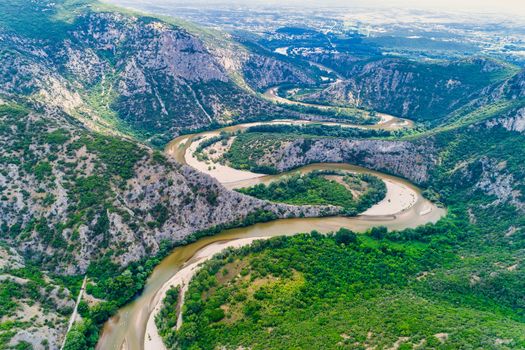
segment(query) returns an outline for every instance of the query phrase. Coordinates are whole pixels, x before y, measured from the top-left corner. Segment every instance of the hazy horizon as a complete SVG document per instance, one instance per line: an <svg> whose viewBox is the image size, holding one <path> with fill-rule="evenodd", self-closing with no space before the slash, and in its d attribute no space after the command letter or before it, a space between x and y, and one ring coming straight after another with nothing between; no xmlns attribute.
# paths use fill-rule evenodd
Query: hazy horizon
<svg viewBox="0 0 525 350"><path fill-rule="evenodd" d="M248 7L252 6L279 7L287 6L308 8L313 7L325 8L348 7L346 8L358 7L375 8L379 9L398 8L409 10L439 11L442 12L459 12L486 13L517 16L524 16L525 23L525 2L522 0L501 0L496 2L489 0L440 0L439 2L432 0L391 0L387 2L378 0L354 0L350 1L334 0L254 0L247 1L233 0L145 0L106 0L112 3L132 3L136 2L142 5L148 4L186 6L200 6L204 7L215 6L237 6Z"/></svg>

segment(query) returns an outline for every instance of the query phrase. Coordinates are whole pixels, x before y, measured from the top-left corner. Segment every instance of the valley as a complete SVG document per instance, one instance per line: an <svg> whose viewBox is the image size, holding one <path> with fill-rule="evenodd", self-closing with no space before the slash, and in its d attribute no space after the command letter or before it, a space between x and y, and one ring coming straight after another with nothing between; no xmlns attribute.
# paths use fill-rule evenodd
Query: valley
<svg viewBox="0 0 525 350"><path fill-rule="evenodd" d="M500 17L488 14L468 16L420 11L327 7L302 8L248 4L181 4L185 0L118 1L128 9L95 0L6 0L0 15L0 231L0 350L244 349L525 349L525 120L525 68L522 57L522 20L510 14Z"/></svg>
<svg viewBox="0 0 525 350"><path fill-rule="evenodd" d="M123 344L129 349L141 349L158 348L162 344L153 321L167 290L172 286L188 284L198 265L207 260L226 247L238 247L250 244L254 239L266 239L273 236L290 235L313 230L324 233L333 232L342 227L358 231L364 231L379 224L390 229L402 229L435 222L447 212L423 198L419 189L407 182L397 178L363 168L346 164L327 164L309 165L292 171L293 173L310 174L317 171L349 171L354 174L371 174L384 181L386 192L385 198L355 218L333 217L276 220L243 228L224 231L215 236L202 239L186 247L177 249L155 269L141 296L107 323L98 346L100 349L109 348L118 348ZM281 178L286 178L289 174L270 175L260 174L238 169L212 161L202 161L195 155L200 145L219 136L237 133L254 126L269 125L294 125L315 124L332 126L336 125L346 128L379 128L388 130L406 125L404 121L398 122L393 116L386 121L380 120L376 125L366 126L293 120L278 120L237 125L203 133L182 136L169 143L166 148L166 153L178 161L213 177L228 189L236 189L247 186L275 183ZM201 152L227 139L221 137L206 147Z"/></svg>
<svg viewBox="0 0 525 350"><path fill-rule="evenodd" d="M169 286L185 281L187 285L191 275L186 274L194 270L198 264L210 258L225 247L247 245L253 241L247 237L260 239L283 235L290 235L313 230L323 233L333 232L342 227L361 232L379 225L395 230L417 226L438 221L446 212L421 196L421 191L409 183L398 178L354 166L342 164L316 164L294 170L294 172L306 173L322 170L348 170L354 173L373 174L387 183L387 197L358 217L333 217L274 220L266 223L223 231L215 236L204 238L183 248L176 248L154 271L140 298L119 312L106 326L98 345L99 349L110 348L118 348L124 343L128 349L148 349L158 346L159 342L154 324L154 318ZM267 176L238 170L238 175L233 168L226 167L209 170L209 165L199 161L193 156L195 135L188 135L179 138L170 143L166 149L167 154L183 163L187 164L213 176L217 175L216 179L231 189L263 183L274 182L288 174L283 174ZM199 135L197 144L205 140L202 136L219 135L220 130ZM246 127L240 124L236 130ZM184 277L181 281L181 273Z"/></svg>

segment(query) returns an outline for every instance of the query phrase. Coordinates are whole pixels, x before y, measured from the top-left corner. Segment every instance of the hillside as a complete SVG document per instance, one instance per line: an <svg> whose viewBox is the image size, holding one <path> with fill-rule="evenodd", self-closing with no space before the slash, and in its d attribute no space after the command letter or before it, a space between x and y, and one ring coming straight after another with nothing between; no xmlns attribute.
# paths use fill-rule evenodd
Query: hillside
<svg viewBox="0 0 525 350"><path fill-rule="evenodd" d="M239 77L240 70L251 76L266 76L270 85L288 82L302 83L313 81L304 72L290 64L243 49L224 38L166 22L140 14L130 14L118 12L92 2L82 2L85 7L76 7L78 2L49 2L29 3L17 0L12 0L6 5L7 11L0 18L5 27L0 44L1 53L5 64L0 72L1 93L8 96L27 95L51 107L59 108L94 128L131 135L162 145L184 130L207 127L211 124L231 123L242 120L286 115L282 109L256 96ZM52 30L33 32L20 28L24 19L12 18L17 10L26 15L31 14L43 22L52 21ZM286 116L298 114L290 111ZM61 19L67 14L70 18Z"/></svg>
<svg viewBox="0 0 525 350"><path fill-rule="evenodd" d="M226 253L207 264L192 281L184 312L185 322L178 331L166 329L163 335L169 349L180 349L224 347L228 348L247 347L254 349L285 349L291 347L314 349L330 349L375 347L381 349L396 347L400 349L457 349L470 347L492 349L520 349L525 345L523 315L484 294L486 290L502 286L502 280L518 282L519 273L505 270L511 265L502 262L497 271L498 285L486 285L485 277L478 278L458 269L459 257L446 250L461 242L461 227L442 222L439 226L389 234L376 229L365 235L357 235L347 230L341 230L329 238L318 234L276 238L268 242L256 242L250 248ZM157 320L160 325L170 324L176 303L167 301L164 314ZM446 266L446 271L439 269L437 265Z"/></svg>
<svg viewBox="0 0 525 350"><path fill-rule="evenodd" d="M525 290L523 262L525 215L525 71L487 57L447 62L423 62L391 57L294 57L280 55L245 38L179 21L115 8L90 0L31 1L6 0L0 13L0 278L0 349L58 349L66 336L67 323L85 275L87 283L85 298L79 306L80 318L67 337L67 350L94 349L104 322L140 294L153 270L172 249L229 228L284 218L358 213L384 197L384 183L374 178L356 178L357 186L373 189L360 203L344 185L327 179L292 178L289 182L230 192L216 180L167 156L158 150L177 135L243 122L288 118L359 122L359 113L343 117L337 108L289 106L268 101L262 93L272 86L313 88L299 99L320 104L360 105L373 113L383 111L416 120L413 130L364 129L321 125L254 128L236 135L224 160L239 168L278 173L314 162L346 162L397 175L423 186L427 197L448 207L449 215L437 224L400 232L371 231L361 237L343 231L344 238L309 236L274 240L211 262L190 286L207 297L190 300L199 307L184 309L184 317L201 321L184 323L182 336L168 327L166 333L190 346L219 347L221 332L228 332L226 345L277 347L292 334L300 340L292 345L307 348L315 334L334 344L387 345L424 340L439 347L442 339L433 335L447 332L453 345L460 348L471 342L481 348L523 348L524 301L520 291ZM349 336L336 318L342 304L353 312L356 335ZM427 305L428 315L417 314L431 324L442 314L445 319L426 329L418 328L419 321L407 317ZM266 277L273 280L266 294L254 295L250 282L266 284ZM250 297L224 303L233 286ZM370 315L373 322L372 337L358 325ZM254 280L234 278L241 264ZM383 304L389 313L388 326L381 335ZM274 316L284 304L287 315L274 324ZM477 327L474 336L461 326L462 320ZM341 300L326 291L335 285L341 288ZM218 325L209 321L223 314L232 316ZM309 338L292 325L299 318ZM406 310L403 321L392 326L401 316L397 310ZM246 313L247 324L235 322ZM338 332L320 334L331 326ZM297 312L308 304L308 315ZM461 318L453 318L461 303ZM456 333L438 328L462 328ZM363 270L352 261L367 263ZM336 70L331 73L314 62ZM327 39L315 33L315 40Z"/></svg>
<svg viewBox="0 0 525 350"><path fill-rule="evenodd" d="M234 82L224 65L198 37L181 27L154 19L121 13L89 9L91 2L29 2L13 0L4 5L6 10L0 16L0 54L4 63L0 68L0 219L2 241L23 257L20 263L54 274L79 276L89 271L92 281L109 284L132 262L159 254L161 250L195 238L194 234L211 234L223 227L246 224L277 217L322 215L322 209L273 204L226 190L213 180L173 161L139 141L154 136L151 143L162 144L185 129L206 127L218 123L279 113L279 109ZM53 292L54 282L48 279L45 292L32 287L26 292L23 286L19 296L8 291L26 284L26 280L11 280L9 274L27 276L4 269L3 288L8 306L3 314L2 346L31 343L34 348L57 348L62 341L74 298L67 289L78 291L79 278L64 282L57 303L50 301L42 317L35 304L36 320L31 328L19 313ZM141 289L147 275L134 271L134 288L127 288L128 295L108 304L111 309L128 302ZM112 269L101 275L92 265L100 261L110 262ZM36 18L43 26L39 29L26 25ZM110 292L104 291L102 298L111 301ZM36 275L37 282L49 277ZM98 322L102 322L109 316L105 313Z"/></svg>
<svg viewBox="0 0 525 350"><path fill-rule="evenodd" d="M334 67L344 78L319 92L302 97L306 100L312 99L334 104L350 104L382 111L387 111L391 114L423 122L430 122L434 125L439 124L443 118L455 110L472 101L484 95L486 89L493 85L499 85L501 81L516 73L516 69L506 64L489 59L482 58L445 62L420 62L397 58L373 58L366 60L361 60L345 65L337 66L339 57L320 60L323 64Z"/></svg>
<svg viewBox="0 0 525 350"><path fill-rule="evenodd" d="M37 348L43 346L54 346L62 341L67 325L68 320L74 305L72 294L64 284L61 278L52 278L41 270L39 266L30 264L26 265L25 259L3 241L0 251L0 298L1 302L0 315L2 319L2 328L0 332L0 347L5 350L9 345L18 344L19 348Z"/></svg>
<svg viewBox="0 0 525 350"><path fill-rule="evenodd" d="M166 299L157 323L168 348L216 347L266 349L304 348L327 349L376 347L382 349L458 349L462 348L519 349L524 348L525 306L522 294L525 278L523 251L525 234L525 157L524 106L520 92L512 87L506 96L513 107L501 110L490 104L481 109L495 109L487 115L479 111L459 125L407 137L403 140L363 140L305 135L306 127L296 134L285 134L286 142L269 133L255 132L253 138L238 138L236 149L242 150L260 166L273 167L281 171L314 162L349 162L403 176L426 185L425 195L446 205L450 213L436 224L398 231L375 228L361 235L343 229L328 238L316 233L257 242L245 248L227 252L208 262L192 280L184 302L182 326L178 329L161 327L171 324L180 302ZM522 86L521 73L502 84L496 91L508 91L509 86Z"/></svg>
<svg viewBox="0 0 525 350"><path fill-rule="evenodd" d="M479 98L483 98L488 90L500 85L503 81L519 71L519 67L485 56L476 56L460 59L452 57L440 60L403 57L381 52L381 48L373 43L374 39L368 38L347 28L337 34L303 27L283 27L276 30L254 35L243 37L243 42L248 42L252 46L265 48L269 51L284 50L282 54L283 59L292 60L299 64L310 64L322 70L324 80L310 84L295 99L306 102L348 106L358 106L410 119L433 126L444 123L444 119L450 113ZM294 84L298 89L304 88L304 84ZM452 41L447 46L453 47Z"/></svg>

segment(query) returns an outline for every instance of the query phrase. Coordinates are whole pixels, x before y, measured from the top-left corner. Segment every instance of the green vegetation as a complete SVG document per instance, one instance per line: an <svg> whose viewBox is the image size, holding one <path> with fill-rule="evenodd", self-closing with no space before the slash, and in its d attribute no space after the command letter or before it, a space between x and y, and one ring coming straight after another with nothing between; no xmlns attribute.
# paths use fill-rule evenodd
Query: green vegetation
<svg viewBox="0 0 525 350"><path fill-rule="evenodd" d="M479 122L492 117L512 115L523 102L518 101L485 107L450 127L437 130L430 135L440 161L431 174L425 193L448 206L449 215L436 224L393 232L378 227L361 236L344 230L331 237L323 237L317 234L278 238L220 255L204 267L191 282L183 310L183 327L179 330L163 330L164 341L172 348L248 347L254 349L323 348L391 348L396 342L401 350L417 347L425 349L521 349L525 347L525 305L521 291L525 289L525 270L522 266L525 243L525 216L518 206L525 201L524 137L522 133L509 131L501 126ZM232 146L230 162L251 169L267 148L278 148L302 134L280 134L277 126L275 134L260 128L238 136L239 143ZM264 198L294 201L301 204L325 200L319 193L293 190L303 178L297 177L280 185L259 186L241 191ZM406 138L411 142L428 142L426 133Z"/></svg>
<svg viewBox="0 0 525 350"><path fill-rule="evenodd" d="M174 327L176 326L178 309L177 308L180 290L179 286L175 287L171 287L166 293L166 296L162 302L162 309L156 317L155 322L159 333L163 338L168 337Z"/></svg>
<svg viewBox="0 0 525 350"><path fill-rule="evenodd" d="M81 140L80 144L84 143L89 150L98 154L101 160L101 165L103 164L111 175L115 175L125 180L131 178L134 173L133 169L138 160L139 160L146 155L146 150L134 143L117 138L99 135L96 135L94 138Z"/></svg>
<svg viewBox="0 0 525 350"><path fill-rule="evenodd" d="M223 157L232 167L243 170L248 170L255 172L270 174L276 174L277 170L270 164L259 164L261 159L266 155L281 148L282 146L299 138L303 139L303 150L307 151L313 140L321 138L347 138L351 139L372 138L390 138L402 136L406 134L409 135L415 131L407 131L403 130L392 132L376 129L366 129L350 128L338 126L328 126L320 124L290 125L282 124L276 124L274 125L263 125L253 126L249 128L244 132L237 134L235 139L230 147ZM206 143L206 146L219 140L219 135L217 139Z"/></svg>
<svg viewBox="0 0 525 350"><path fill-rule="evenodd" d="M450 216L435 225L393 232L378 227L361 236L344 229L329 237L314 234L272 240L219 256L207 265L192 282L184 310L184 327L178 332L173 329L179 290L171 290L157 322L167 343L185 348L245 347L268 348L392 347L397 342L401 350L418 344L423 348L525 348L525 317L523 251L525 244L525 183L525 141L523 133L509 131L487 119L515 115L524 104L521 84L509 88L509 98L491 103L471 99L516 71L514 67L483 59L448 62L418 62L388 57L374 57L347 64L327 55L319 61L354 79L354 85L364 92L360 98L374 108L408 116L439 128L423 132L398 133L319 126L258 126L238 136L226 158L236 168L272 173L276 168L258 164L268 150L273 151L301 136L305 153L315 138L376 138L403 136L405 141L427 143L436 166L430 171L426 194L450 207ZM0 229L2 240L23 250L25 267L2 269L5 279L0 282L0 348L5 348L18 330L42 327L33 320L21 320L22 305L43 307L46 327L52 328L54 314L61 323L72 310L57 303L72 297L63 287L78 293L82 276L58 277L41 271L69 272L76 258L90 257L88 292L102 301L94 306L80 303L81 320L67 336L66 350L94 349L102 323L140 293L149 274L174 245L163 242L158 254L120 267L113 258L129 250L131 242L119 239L130 232L140 241L157 228L160 232L169 215L167 204L155 203L144 222L129 221L144 216L143 209L126 205L131 199L117 194L130 187L138 165L147 167L170 164L159 152L152 154L134 141L92 132L62 113L48 113L46 94L56 80L86 103L72 116L159 146L181 130L246 120L259 120L308 114L363 124L375 122L378 116L350 108L325 108L291 105L281 108L243 90L239 84L243 79L255 81L265 72L251 62L252 75L232 80L172 79L161 63L157 67L143 62L164 62L172 57L147 56L141 49L159 33L146 25L155 19L139 15L137 21L118 16L78 16L106 7L90 0L5 0L0 13L1 55L8 62L2 76L7 85L0 107L0 159L2 219ZM383 197L385 187L372 178L344 179L340 184L319 174L292 177L279 183L242 190L256 197L297 204L333 204L342 206L346 214L355 214ZM276 219L276 214L261 209L239 220L196 233L178 243L185 244L227 228ZM272 55L296 66L320 84L321 71L304 61ZM238 46L210 31L189 26L214 46ZM128 224L129 232L110 231L115 212ZM111 50L100 39L110 32L124 39ZM182 27L172 34L197 46L201 45ZM368 186L357 199L346 187L366 182ZM203 190L201 196L211 205L217 204L217 193ZM29 96L38 100L41 112L30 111ZM385 67L403 84L388 83ZM302 90L297 97L306 99L316 90ZM133 81L123 88L131 94L117 95L127 78ZM32 346L23 340L14 348L27 350ZM331 95L312 102L331 104ZM247 48L259 54L268 54L254 45ZM116 62L135 62L135 66L125 68ZM383 84L365 91L380 77ZM86 28L95 28L99 35L90 36ZM183 202L192 203L191 195L185 194ZM338 45L355 45L339 39ZM214 56L202 59L216 64ZM154 50L153 55L171 50ZM136 87L137 80L148 88Z"/></svg>
<svg viewBox="0 0 525 350"><path fill-rule="evenodd" d="M333 205L343 207L342 214L352 216L364 211L374 204L383 199L386 193L386 187L383 181L372 175L325 171L314 171L305 175L295 174L282 180L270 183L269 185L261 184L248 188L242 188L237 191L257 198L297 205ZM351 192L357 193L357 199Z"/></svg>
<svg viewBox="0 0 525 350"><path fill-rule="evenodd" d="M276 133L272 134L252 133L245 132L238 135L232 144L228 152L224 154L224 157L232 167L243 170L249 170L255 172L271 174L276 174L278 170L271 166L260 165L256 162L268 151L279 149L283 143L293 140L296 136Z"/></svg>
<svg viewBox="0 0 525 350"><path fill-rule="evenodd" d="M91 307L84 303L79 306L79 312L83 318L82 322L76 323L74 328L68 335L66 350L76 350L95 349L101 327L106 320L117 312L119 308L133 300L143 289L147 279L155 267L177 246L182 246L195 241L202 237L214 235L226 229L247 226L260 222L266 222L278 218L271 212L260 210L248 214L244 219L196 232L175 244L166 241L162 241L158 252L155 256L143 258L130 264L124 268L112 262L109 254L91 263L88 269L87 274L94 283L87 283L86 292L104 301Z"/></svg>
<svg viewBox="0 0 525 350"><path fill-rule="evenodd" d="M320 124L307 124L301 125L279 124L270 124L266 125L261 125L253 126L247 129L246 132L251 133L275 133L301 135L310 135L324 137L349 138L371 138L386 137L394 135L398 135L402 132L393 132L380 129L365 129L345 127L335 125L331 126Z"/></svg>
<svg viewBox="0 0 525 350"><path fill-rule="evenodd" d="M461 295L440 284L444 277L440 272L428 272L456 266L460 263L459 257L451 252L451 248L463 240L466 226L449 219L436 224L390 234L384 229L372 229L365 235L356 235L344 229L329 237L315 233L256 242L250 246L222 254L206 264L191 282L183 309L183 324L180 330L163 331L163 336L168 347L185 349L225 347L229 348L248 347L255 349L285 349L292 348L327 349L345 346L352 348L372 346L387 348L399 341L403 349L410 349L417 344L422 344L423 348L497 348L498 339L505 339L506 348L523 348L525 344L523 315L504 305L499 305L490 297L474 291L463 290ZM170 309L164 312L166 322L173 324L176 314ZM173 308L175 304L166 304L167 308Z"/></svg>
<svg viewBox="0 0 525 350"><path fill-rule="evenodd" d="M98 340L100 329L104 322L116 312L119 308L132 300L143 288L147 279L154 267L160 263L161 259L171 251L173 245L163 242L156 256L142 259L129 265L124 269L112 262L108 255L99 260L91 263L87 273L94 283L88 283L86 292L104 301L90 307L86 303L79 304L79 312L83 318L82 322L77 323L68 335L65 349L74 350L94 349Z"/></svg>
<svg viewBox="0 0 525 350"><path fill-rule="evenodd" d="M41 115L20 105L0 105L0 161L2 174L8 181L7 186L0 188L6 195L15 192L20 180L28 182L32 193L21 191L21 195L28 206L21 210L20 215L14 223L0 222L0 232L9 245L24 244L28 249L24 263L32 267L5 271L5 274L30 280L25 283L5 279L0 285L3 309L1 317L12 320L21 310L21 302L31 306L37 302L42 306L44 314L57 313L65 319L73 310L58 305L57 300L71 298L62 288L53 291L55 297L48 297L54 286L42 275L42 270L55 271L73 261L76 250L81 248L80 232L81 226L88 227L89 239L97 242L101 261L109 260L118 251L113 247L109 247L109 214L114 211L115 189L125 185L126 181L135 175L135 168L140 159L147 159L147 150L131 141L89 132ZM105 272L116 278L111 287L102 282L98 286L105 289L102 298L111 301L85 313L84 322L74 327L76 331L71 334L71 345L80 340L93 347L98 337L99 325L120 306L131 299L142 286L148 274L140 275L138 266L130 286L126 275L117 279L123 272L121 267L114 266ZM63 209L65 220L57 220L57 216L48 209L56 200L55 192L60 184L68 198ZM78 292L82 278L78 276L67 277L53 276L53 280L74 292ZM6 322L1 342L7 342L20 329L26 328L25 323L13 323L9 328ZM156 207L152 216L159 222L165 221L166 212L162 207ZM50 317L45 323L33 323L37 327L54 327L53 322L63 322ZM121 286L126 286L119 293L119 297L112 295L108 292ZM44 207L27 216L30 207ZM14 167L18 170L15 177L7 170ZM44 251L52 251L56 253L42 253L34 248L38 246ZM5 196L5 208L9 208L10 198ZM159 162L163 159L157 155L151 161ZM158 260L152 262L149 272ZM89 349L80 345L79 349Z"/></svg>
<svg viewBox="0 0 525 350"><path fill-rule="evenodd" d="M7 0L2 2L2 10L0 13L0 26L19 35L22 35L31 38L53 40L63 40L67 34L67 30L71 28L74 17L87 9L89 5L95 2L92 0L67 0L55 1L47 0L37 1L15 0Z"/></svg>
<svg viewBox="0 0 525 350"><path fill-rule="evenodd" d="M518 109L525 105L525 99L521 98L522 99L510 100L505 100L477 108L473 108L470 106L465 107L451 113L443 124L435 128L411 135L405 137L408 139L419 139L445 132L457 130L479 122L500 116L505 115Z"/></svg>
<svg viewBox="0 0 525 350"><path fill-rule="evenodd" d="M311 100L308 102L313 104L311 105L305 105L285 103L278 103L280 106L289 110L296 111L301 113L318 117L323 117L327 120L360 125L372 125L378 122L379 118L372 112L370 112L356 108L331 106L327 104L323 105L323 101ZM314 104L322 106L322 108L312 105Z"/></svg>
<svg viewBox="0 0 525 350"><path fill-rule="evenodd" d="M32 265L30 266L15 268L2 268L1 271L3 278L0 282L0 316L3 320L0 324L0 349L11 349L8 344L11 338L20 330L38 326L55 327L67 317L72 311L71 307L65 306L61 304L72 296L64 289L62 285L44 275L39 266ZM25 307L29 307L37 305L42 310L42 314L50 318L44 322L40 320L31 320L22 313ZM56 315L56 319L51 318L52 313Z"/></svg>
<svg viewBox="0 0 525 350"><path fill-rule="evenodd" d="M476 94L481 94L483 88L502 81L517 73L518 69L508 64L487 58L478 58L450 61L420 61L394 57L375 57L350 63L346 60L342 60L328 55L319 62L333 69L344 76L353 80L357 90L361 89L360 97L368 107L395 115L402 116L406 115L411 119L435 125L460 107L469 104ZM411 76L410 81L406 81L395 88L388 84L384 84L376 89L364 89L368 85L373 86L378 78L385 82L389 82ZM384 75L384 69L387 65L392 75ZM331 95L327 94L325 98L330 102ZM388 98L383 98L388 93Z"/></svg>
<svg viewBox="0 0 525 350"><path fill-rule="evenodd" d="M208 147L218 142L225 141L229 140L227 139L231 137L232 137L232 133L228 133L224 131L221 131L219 135L212 137L209 138L199 143L198 147L197 147L195 152L197 153L201 152Z"/></svg>

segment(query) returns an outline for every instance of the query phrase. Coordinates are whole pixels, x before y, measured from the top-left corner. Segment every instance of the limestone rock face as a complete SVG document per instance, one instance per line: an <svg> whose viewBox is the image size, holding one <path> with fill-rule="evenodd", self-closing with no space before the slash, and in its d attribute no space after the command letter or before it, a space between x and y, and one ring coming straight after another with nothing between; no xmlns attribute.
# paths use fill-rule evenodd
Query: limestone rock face
<svg viewBox="0 0 525 350"><path fill-rule="evenodd" d="M503 116L487 121L486 126L490 128L500 126L509 131L515 131L521 133L525 133L525 107L523 108L519 108L518 110L512 111L505 116Z"/></svg>
<svg viewBox="0 0 525 350"><path fill-rule="evenodd" d="M436 121L475 99L487 99L486 104L501 95L523 96L523 80L516 76L504 84L498 83L494 85L492 80L487 78L490 75L495 75L505 71L505 66L492 60L479 58L439 64L433 66L397 58L385 58L362 62L355 58L342 56L326 57L311 57L319 62L332 64L343 76L324 90L302 96L306 100L320 100L328 103L347 104L368 108L411 119L425 121ZM461 73L466 69L470 70L470 74ZM480 76L478 80L471 77Z"/></svg>
<svg viewBox="0 0 525 350"><path fill-rule="evenodd" d="M67 273L84 273L90 262L117 246L120 252L114 256L115 261L123 265L157 251L162 240L177 242L200 230L242 221L246 216L257 211L272 212L276 217L317 216L339 212L337 207L299 207L282 204L274 204L227 190L212 178L157 154L144 145L130 146L132 142L123 140L111 147L130 147L138 156L125 180L115 173L115 169L121 169L128 160L127 154L114 155L119 159L108 159L108 153L99 151L106 140L74 123L62 114L41 114L31 111L24 119L24 123L9 122L14 127L0 136L0 156L8 163L0 174L0 228L12 247L34 257L40 256L51 268ZM87 200L91 204L86 208L80 203ZM27 146L19 146L22 138ZM97 192L95 197L90 197L90 192ZM83 219L75 222L77 214ZM13 265L17 264L17 259L11 259ZM63 249L69 246L76 249ZM90 186L86 191L84 185Z"/></svg>
<svg viewBox="0 0 525 350"><path fill-rule="evenodd" d="M154 134L162 143L179 134L181 130L202 128L212 123L228 123L261 116L277 115L284 116L284 109L256 96L252 88L287 82L302 83L314 82L306 72L278 59L250 52L240 45L218 37L204 40L199 33L193 33L182 27L165 23L159 20L112 13L97 13L89 12L76 19L71 29L62 40L51 42L32 40L12 34L0 34L0 49L5 49L0 75L0 93L9 96L24 95L42 103L47 109L60 110L75 116L91 128L114 130L116 124L126 126L120 130L130 129L142 134ZM300 113L292 112L287 115L296 116Z"/></svg>
<svg viewBox="0 0 525 350"><path fill-rule="evenodd" d="M283 143L283 148L277 148L260 160L260 165L270 165L276 167L279 171L283 171L307 164L319 162L342 162L354 164L402 176L416 183L424 183L428 181L430 172L437 161L434 148L431 143L417 144L405 141L354 140L344 139L327 139L297 139L289 143Z"/></svg>
<svg viewBox="0 0 525 350"><path fill-rule="evenodd" d="M509 79L508 79L501 84L497 84L488 88L484 91L484 95L489 96L493 100L499 100L505 98L512 99L516 99L520 98L525 97L525 68L518 73Z"/></svg>
<svg viewBox="0 0 525 350"><path fill-rule="evenodd" d="M278 60L274 58L257 54L251 54L244 60L242 70L245 78L250 85L256 89L261 90L277 85L287 83L301 85L315 83L315 79L311 77L311 72L303 70L291 64Z"/></svg>

